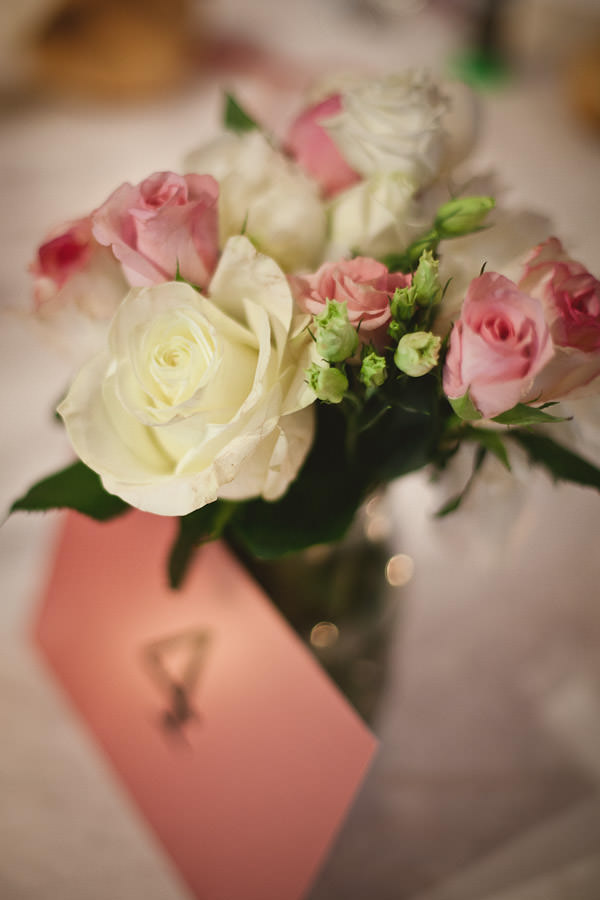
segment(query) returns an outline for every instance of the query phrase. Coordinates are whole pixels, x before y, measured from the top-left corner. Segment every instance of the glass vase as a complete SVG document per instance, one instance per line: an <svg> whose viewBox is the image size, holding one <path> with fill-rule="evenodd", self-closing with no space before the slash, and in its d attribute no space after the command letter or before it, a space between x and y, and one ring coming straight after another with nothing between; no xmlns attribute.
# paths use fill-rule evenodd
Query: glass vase
<svg viewBox="0 0 600 900"><path fill-rule="evenodd" d="M374 497L360 509L350 530L343 540L336 543L316 546L297 554L270 561L244 557L244 564L358 712L369 723L373 722L386 682L388 658L398 611L397 577L395 571L399 557L393 555L391 543L391 523L384 510L384 498Z"/></svg>

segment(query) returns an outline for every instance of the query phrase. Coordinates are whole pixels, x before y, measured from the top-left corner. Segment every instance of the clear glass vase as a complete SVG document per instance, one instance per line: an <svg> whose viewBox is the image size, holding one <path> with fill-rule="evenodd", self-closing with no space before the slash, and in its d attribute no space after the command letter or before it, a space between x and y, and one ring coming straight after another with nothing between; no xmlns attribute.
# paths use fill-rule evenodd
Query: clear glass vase
<svg viewBox="0 0 600 900"><path fill-rule="evenodd" d="M246 566L300 637L305 641L324 668L364 719L372 724L386 681L388 656L398 610L398 592L394 587L394 562L399 558L393 556L390 539L391 525L383 510L382 498L372 498L359 512L349 532L344 539L336 543L316 546L298 554L271 561L244 559Z"/></svg>

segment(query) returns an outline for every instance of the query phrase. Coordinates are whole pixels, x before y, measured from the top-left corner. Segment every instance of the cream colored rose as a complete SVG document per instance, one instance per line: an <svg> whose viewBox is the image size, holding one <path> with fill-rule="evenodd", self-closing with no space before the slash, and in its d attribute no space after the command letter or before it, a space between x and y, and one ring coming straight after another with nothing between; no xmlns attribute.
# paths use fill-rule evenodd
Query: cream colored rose
<svg viewBox="0 0 600 900"><path fill-rule="evenodd" d="M293 300L284 274L271 259L258 253L245 237L229 240L205 298L186 283L172 282L131 290L117 311L110 330L108 348L84 365L59 409L76 452L86 464L99 474L106 489L134 506L156 514L184 515L218 498L241 500L258 496L273 500L282 495L297 473L312 443L314 394L305 382L305 371L314 359L314 344L306 328L306 317L295 316Z"/></svg>
<svg viewBox="0 0 600 900"><path fill-rule="evenodd" d="M298 167L272 148L260 132L254 131L240 135L228 132L190 154L184 164L185 171L212 175L219 183L219 227L221 246L230 236L245 233L258 249L270 256L287 272L314 268L320 263L326 232L326 216L317 185L300 171Z"/></svg>
<svg viewBox="0 0 600 900"><path fill-rule="evenodd" d="M412 70L407 72L357 82L341 91L342 111L322 123L352 168L365 177L381 172L398 172L413 180L417 188L428 184L438 175L445 161L448 139L444 124L444 117L448 107L445 97L436 83L424 71Z"/></svg>
<svg viewBox="0 0 600 900"><path fill-rule="evenodd" d="M411 180L399 173L380 173L365 180L337 195L331 202L329 210L330 222L330 245L326 256L330 259L352 252L377 258L387 254L401 251L421 233L428 223L414 199L415 187Z"/></svg>

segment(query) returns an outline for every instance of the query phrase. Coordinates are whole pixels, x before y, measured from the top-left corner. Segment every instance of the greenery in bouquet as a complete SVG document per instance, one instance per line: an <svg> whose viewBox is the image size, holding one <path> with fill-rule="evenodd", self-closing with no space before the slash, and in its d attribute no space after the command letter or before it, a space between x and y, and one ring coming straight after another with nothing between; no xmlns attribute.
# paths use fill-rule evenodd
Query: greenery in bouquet
<svg viewBox="0 0 600 900"><path fill-rule="evenodd" d="M136 185L124 183L93 213L59 228L40 247L32 265L36 315L56 329L75 319L94 334L94 353L88 352L58 409L79 461L35 485L12 509L72 508L104 520L133 507L180 520L169 562L171 584L179 584L192 553L203 542L222 537L251 557L275 558L343 537L364 499L381 485L426 465L442 471L463 442L475 445L474 475L489 453L510 469L510 448L517 445L553 475L600 489L600 470L554 439L546 426L564 419L550 409L556 402L598 389L600 370L600 283L552 237L529 249L516 280L487 269L475 238L465 265L465 242L487 226L493 198L450 194L452 168L465 159L469 141L457 131L445 89L424 72L411 72L379 79L342 79L331 84L299 114L280 142L267 135L231 96L226 99L224 134L188 155L183 175L159 171ZM462 246L461 276L453 272L453 242ZM450 499L440 514L458 508L462 495Z"/></svg>

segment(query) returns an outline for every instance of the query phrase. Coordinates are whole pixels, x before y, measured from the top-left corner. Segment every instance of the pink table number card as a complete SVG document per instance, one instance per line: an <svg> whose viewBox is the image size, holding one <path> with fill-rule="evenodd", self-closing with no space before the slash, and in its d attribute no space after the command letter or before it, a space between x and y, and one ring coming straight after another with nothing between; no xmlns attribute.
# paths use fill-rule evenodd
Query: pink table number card
<svg viewBox="0 0 600 900"><path fill-rule="evenodd" d="M99 524L73 513L67 514L52 573L35 628L36 642L195 897L205 900L296 900L306 893L346 813L374 752L375 739L272 605L222 544L209 544L199 552L181 591L170 591L165 582L165 560L175 522L134 511L108 524Z"/></svg>

